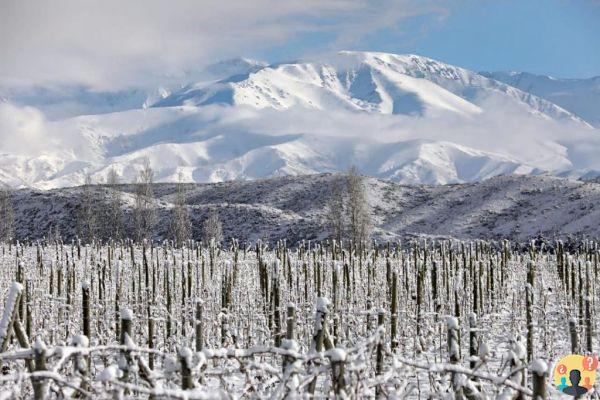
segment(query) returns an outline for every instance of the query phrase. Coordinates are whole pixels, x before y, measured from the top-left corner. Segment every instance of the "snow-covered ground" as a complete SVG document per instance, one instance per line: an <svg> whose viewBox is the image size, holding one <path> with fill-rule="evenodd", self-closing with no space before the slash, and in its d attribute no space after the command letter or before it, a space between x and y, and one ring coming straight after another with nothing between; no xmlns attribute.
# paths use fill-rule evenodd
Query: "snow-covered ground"
<svg viewBox="0 0 600 400"><path fill-rule="evenodd" d="M492 248L485 242L420 241L406 245L362 252L337 249L315 243L291 250L281 242L270 249L257 242L255 247L201 247L196 243L184 248L113 243L109 246L73 246L53 242L27 245L0 245L0 307L0 357L3 363L0 399L32 398L32 383L44 381L48 399L71 397L75 391L87 398L147 398L147 394L184 400L244 398L333 398L335 393L353 398L455 399L454 391L466 391L488 398L513 399L517 389L530 399L534 374L541 373L549 399L561 396L550 383L555 361L579 345L585 354L597 349L597 265L584 260L597 259L598 251L589 241L572 253L537 245L521 250L508 242ZM36 352L46 352L47 362L30 375L24 361ZM20 333L19 340L8 340L11 326ZM578 341L570 342L569 322Z"/></svg>
<svg viewBox="0 0 600 400"><path fill-rule="evenodd" d="M575 236L580 237L600 237L600 227L597 222L600 218L600 184L549 176L502 176L475 183L433 186L423 185L404 185L372 178L365 180L366 187L375 227L374 235L377 240L383 241L415 236L500 239L505 238L515 241L524 241L541 233L547 238ZM292 176L252 181L238 181L210 184L185 184L186 201L192 222L194 238L201 238L201 226L210 209L218 210L225 236L251 241L265 237L272 241L285 238L289 241L324 239L330 234L325 221L326 206L333 182L344 178L337 174L316 175ZM23 189L14 193L16 235L20 239L35 239L43 237L56 229L68 240L77 235L79 212L83 189L78 187L42 191ZM176 194L176 184L156 184L155 189L159 219L156 230L156 238L161 239L167 236L171 208ZM133 186L121 185L125 227L133 235L133 224L131 216ZM107 188L94 185L95 206L101 216Z"/></svg>

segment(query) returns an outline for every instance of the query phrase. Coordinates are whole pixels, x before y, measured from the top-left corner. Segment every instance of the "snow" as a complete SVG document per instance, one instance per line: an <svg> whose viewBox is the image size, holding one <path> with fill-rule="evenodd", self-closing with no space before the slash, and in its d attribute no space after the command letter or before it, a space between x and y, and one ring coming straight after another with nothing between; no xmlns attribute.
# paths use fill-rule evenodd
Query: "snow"
<svg viewBox="0 0 600 400"><path fill-rule="evenodd" d="M544 75L537 75L525 72L511 72L484 72L480 74L533 94L551 102L581 117L596 127L600 127L600 114L598 113L600 101L600 77L596 77L585 79L559 79Z"/></svg>
<svg viewBox="0 0 600 400"><path fill-rule="evenodd" d="M4 308L4 312L0 321L0 346L6 338L9 332L11 324L13 321L13 315L17 300L19 296L23 290L23 286L17 282L13 282L10 288L8 296Z"/></svg>
<svg viewBox="0 0 600 400"><path fill-rule="evenodd" d="M52 321L63 321L63 314L55 304L67 304L67 298L55 298L50 303L46 293L36 292L33 328L39 337L47 338L53 347L48 358L48 369L55 377L46 377L53 388L65 381L80 385L84 368L80 361L90 361L88 389L101 394L104 390L123 389L120 385L161 390L178 390L182 362L192 369L195 384L206 391L219 387L236 397L245 390L247 382L269 383L258 387L253 395L280 398L274 391L280 385L295 394L304 392L299 382L308 382L318 373L318 397L327 396L336 372L334 362L344 362L346 383L357 386L359 395L369 397L361 387L381 387L386 391L409 392L408 384L418 387L420 397L451 397L449 376L461 386L492 396L505 387L518 391L521 385L532 387L520 381L530 366L524 364L524 315L522 289L530 255L527 249L515 247L513 257L503 269L507 271L501 295L490 296L482 313L478 315L479 358L468 356L470 306L461 309L461 318L447 317L446 324L430 311L435 304L431 295L431 275L425 274L425 291L421 336L414 337L415 318L414 279L409 290L401 286L399 314L408 325L399 332L401 347L389 352L389 314L384 326L373 329L372 309L389 313L389 293L384 271L387 259L372 252L365 256L377 271L370 289L360 284L356 286L354 295L337 297L339 304L329 317L325 338L333 342L334 348L317 354L310 350L318 314L314 312L315 288L310 287L310 298L302 299L293 288L302 288L302 282L281 278L281 304L298 303L297 340L283 340L280 347L273 346L273 331L265 329L269 311L264 309L255 251L239 255L225 248L218 252L214 276L201 291L206 300L204 350L197 353L187 348L193 341L189 316L191 302L181 302L185 293L176 291L172 316L186 315L186 319L176 319L172 337L165 341L159 340L152 349L145 349L147 334L143 326L133 331L135 338L128 338L126 349L117 345L114 331L109 328L96 332L94 347L81 346L86 337L75 336L75 347L61 346L63 326ZM534 354L552 361L569 348L568 330L558 329L572 312L561 306L572 294L561 288L553 253L544 251L534 255L538 268L534 322L537 332ZM221 288L218 282L230 272L232 257L238 259L240 281L236 281L233 293L236 305L229 313L231 329L241 333L237 344L223 345L219 334L218 313L221 308ZM448 245L458 252L462 243L428 242L427 255L406 249L390 258L402 283L416 276L414 268L420 268L414 256L427 257L427 264L420 264L430 270L429 256L440 266L448 253ZM34 283L47 275L48 261L76 251L74 246L47 246L42 257L42 268L35 262L39 244L22 246L16 253ZM152 266L161 277L171 265L184 265L207 256L210 250L202 248L198 254L187 249L176 249L168 245L152 249L159 258L151 257ZM90 246L81 256L69 260L81 283L87 275L91 264L106 262L107 247ZM452 291L441 290L443 313L452 313L455 301L472 302L470 289L453 297ZM139 267L143 248L132 247L133 261L124 253L122 273L128 276ZM5 386L11 386L13 381L28 386L24 363L10 363L18 368L7 375ZM114 322L114 311L117 305L125 314L124 305L129 302L122 296L118 304L110 300L104 317L101 313L93 315L101 325L105 317ZM484 251L480 259L486 266L485 276L496 267L497 253ZM384 366L383 373L374 375L375 355L383 338ZM468 262L457 261L456 269L449 279L456 279L469 271ZM1 264L11 269L16 263L5 244ZM11 361L15 355L30 356L32 351L16 350L15 342L4 356ZM366 281L367 270L348 258L349 265L355 264L359 284ZM262 251L262 258L268 263L280 256L276 249ZM287 254L292 266L301 265L300 253L293 250ZM146 375L145 358L154 354L155 369ZM317 300L317 310L324 311L331 305L328 299L322 297ZM547 368L542 361L530 365L533 373L543 373ZM272 185L262 188L282 202L298 203L272 192ZM331 275L331 255L323 258L326 277ZM39 326L58 325L58 337ZM556 294L548 295L543 288L549 283L558 289ZM161 196L174 191L160 184L156 191ZM122 293L130 293L133 282L125 279ZM316 261L307 253L302 255L312 270ZM129 303L144 310L146 305L131 297ZM1 281L0 292L8 292L10 281ZM587 254L575 253L575 261L585 262ZM180 398L194 398L192 392L180 391ZM473 243L465 243L467 256L473 250ZM324 293L331 293L331 281L326 282ZM448 355L462 358L450 365ZM69 366L74 356L76 361L78 372ZM75 308L79 308L81 296L75 295ZM117 382L120 372L127 373L127 378ZM467 368L468 361L477 361L473 369ZM372 326L364 330L366 316ZM114 287L114 276L110 276L109 287ZM157 298L164 299L163 291L157 293ZM120 256L117 251L109 253L115 258ZM455 338L449 349L447 339ZM439 248L444 254L428 250ZM400 268L403 261L407 263L407 269ZM405 398L417 398L415 392ZM341 331L334 328L341 321ZM147 376L154 382L144 383ZM318 255L319 247L311 247ZM113 364L121 365L121 372ZM96 381L114 383L105 385Z"/></svg>
<svg viewBox="0 0 600 400"><path fill-rule="evenodd" d="M548 364L543 360L538 358L533 361L530 367L531 370L535 373L540 376L546 375L548 372Z"/></svg>
<svg viewBox="0 0 600 400"><path fill-rule="evenodd" d="M506 238L515 241L524 241L541 234L548 238L566 239L570 236L600 236L600 225L592 223L600 217L600 184L543 176L501 176L476 183L441 186L407 186L375 179L366 179L365 183L374 223L374 238L381 241L420 237L471 239L479 238L492 239ZM326 174L296 177L283 177L266 180L229 182L225 183L185 185L188 207L193 224L202 224L212 206L218 205L224 236L253 241L266 237L271 241L287 238L290 243L309 238L325 239L329 233L322 224L332 184L344 177ZM16 238L21 239L42 238L54 228L52 220L60 217L65 223L58 226L62 237L68 241L75 239L77 232L76 209L81 197L80 187L48 191L19 190L14 194ZM155 239L160 240L167 237L170 211L174 201L175 185L163 184L155 186L159 224ZM120 188L124 202L124 214L127 219L132 215L131 186L124 185ZM93 187L94 202L102 205L106 188ZM123 270L115 261L117 275Z"/></svg>
<svg viewBox="0 0 600 400"><path fill-rule="evenodd" d="M478 349L478 357L483 360L490 354L490 350L488 344L485 342L481 342Z"/></svg>
<svg viewBox="0 0 600 400"><path fill-rule="evenodd" d="M300 351L300 347L298 343L294 340L284 339L281 344L281 348L292 352L298 352Z"/></svg>
<svg viewBox="0 0 600 400"><path fill-rule="evenodd" d="M319 312L326 313L328 312L328 308L331 303L331 302L328 298L324 297L321 297L317 298L317 303L316 307Z"/></svg>
<svg viewBox="0 0 600 400"><path fill-rule="evenodd" d="M73 346L80 347L88 347L89 345L89 340L86 335L81 334L77 334L72 338L72 342Z"/></svg>
<svg viewBox="0 0 600 400"><path fill-rule="evenodd" d="M345 361L347 357L347 353L344 349L338 348L334 348L325 352L325 356L330 358L332 362L343 362Z"/></svg>
<svg viewBox="0 0 600 400"><path fill-rule="evenodd" d="M191 349L187 347L182 347L179 351L179 356L181 360L185 363L188 368L192 368L193 353Z"/></svg>
<svg viewBox="0 0 600 400"><path fill-rule="evenodd" d="M99 381L112 381L117 380L121 373L117 365L111 365L107 367L100 373L100 374L98 378Z"/></svg>
<svg viewBox="0 0 600 400"><path fill-rule="evenodd" d="M450 329L455 329L453 330L459 329L459 324L458 319L452 316L447 316L446 321L447 327Z"/></svg>
<svg viewBox="0 0 600 400"><path fill-rule="evenodd" d="M121 319L126 320L132 320L134 319L134 315L133 311L129 308L123 308L120 313Z"/></svg>
<svg viewBox="0 0 600 400"><path fill-rule="evenodd" d="M160 89L159 101L149 108L117 105L113 112L94 115L70 115L54 119L28 104L18 96L0 105L0 145L0 181L15 187L33 187L47 189L82 184L88 172L94 182L104 181L109 168L114 167L126 183L132 181L147 157L150 161L159 182L175 182L181 173L186 181L211 182L340 171L352 163L368 175L404 183L442 184L477 181L503 174L538 174L543 172L572 177L600 175L600 163L596 156L600 135L578 116L546 100L475 72L423 57L370 52L343 52L318 60L271 65L245 60L231 60L214 69L232 76L191 83L176 91ZM51 136L53 141L39 140Z"/></svg>
<svg viewBox="0 0 600 400"><path fill-rule="evenodd" d="M43 351L47 349L46 345L42 339L38 336L36 338L32 347L35 350L40 352Z"/></svg>

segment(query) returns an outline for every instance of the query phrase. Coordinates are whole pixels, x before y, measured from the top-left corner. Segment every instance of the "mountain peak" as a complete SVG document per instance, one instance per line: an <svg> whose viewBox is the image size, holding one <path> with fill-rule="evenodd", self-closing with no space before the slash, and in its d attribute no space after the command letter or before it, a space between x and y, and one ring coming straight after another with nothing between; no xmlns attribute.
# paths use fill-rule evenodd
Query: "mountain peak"
<svg viewBox="0 0 600 400"><path fill-rule="evenodd" d="M390 53L347 50L324 56L318 60L285 63L267 66L263 64L248 64L245 60L219 64L221 72L232 66L237 74L210 84L202 83L190 85L155 104L160 107L185 105L204 106L212 104L243 105L257 108L288 109L292 107L300 107L334 112L342 110L374 112L383 114L426 115L436 115L449 112L458 115L471 115L481 113L483 104L491 98L512 102L518 108L550 118L582 122L580 118L549 102L472 71L414 54L399 55Z"/></svg>
<svg viewBox="0 0 600 400"><path fill-rule="evenodd" d="M203 71L210 77L220 79L226 78L235 75L247 74L262 69L269 64L265 62L241 57L234 58L217 62L206 67Z"/></svg>
<svg viewBox="0 0 600 400"><path fill-rule="evenodd" d="M576 115L548 100L546 95L535 96L537 80L534 75L480 73L418 55L360 51L343 51L312 60L271 64L244 58L225 60L207 67L202 81L192 82L173 91L165 89L144 97L147 107L55 121L40 121L40 135L53 135L53 148L34 152L39 146L23 144L22 137L39 137L21 134L19 121L28 119L25 109L23 117L13 116L20 109L0 106L0 112L17 121L6 128L19 141L10 148L17 149L0 157L0 181L46 188L81 184L86 174L91 174L95 182L103 181L109 168L115 168L125 181L133 180L145 158L149 159L159 181L174 181L181 173L186 180L198 182L259 178L345 170L350 164L356 164L365 174L406 183L443 183L476 181L502 174L532 174L546 172L576 177L600 171L600 164L588 149L600 147L600 135ZM581 99L593 99L593 83L587 82L581 90ZM568 93L573 82L553 81L563 93ZM591 103L590 115L597 115L599 100Z"/></svg>
<svg viewBox="0 0 600 400"><path fill-rule="evenodd" d="M551 76L534 74L527 72L515 72L517 71L501 72L481 72L483 76L502 82L508 85L548 100L569 111L596 127L600 127L600 113L598 113L600 101L600 76L583 79L570 79L556 78Z"/></svg>

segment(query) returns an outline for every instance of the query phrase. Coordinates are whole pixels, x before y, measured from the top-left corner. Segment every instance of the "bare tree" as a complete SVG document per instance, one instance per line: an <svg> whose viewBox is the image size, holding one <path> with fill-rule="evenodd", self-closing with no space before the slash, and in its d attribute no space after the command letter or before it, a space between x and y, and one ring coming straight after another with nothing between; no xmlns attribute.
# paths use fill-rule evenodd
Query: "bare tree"
<svg viewBox="0 0 600 400"><path fill-rule="evenodd" d="M117 239L121 238L123 233L123 219L121 201L121 193L117 186L120 184L120 179L118 174L114 168L111 168L108 172L106 182L109 191L108 194L108 198L106 203L107 209L105 223L105 237Z"/></svg>
<svg viewBox="0 0 600 400"><path fill-rule="evenodd" d="M209 214L206 220L204 221L202 231L203 235L202 237L204 242L208 244L214 241L215 244L219 244L222 240L222 225L218 213L216 209L212 209Z"/></svg>
<svg viewBox="0 0 600 400"><path fill-rule="evenodd" d="M372 226L371 217L371 213L366 194L363 179L358 169L353 165L347 172L346 178L348 197L347 211L348 213L349 227L351 239L355 245L359 245L366 244L370 237Z"/></svg>
<svg viewBox="0 0 600 400"><path fill-rule="evenodd" d="M49 229L46 237L47 243L52 244L56 244L61 243L62 240L61 235L59 228L56 224L52 224Z"/></svg>
<svg viewBox="0 0 600 400"><path fill-rule="evenodd" d="M146 158L142 169L138 174L136 182L135 201L134 216L136 239L141 242L145 239L151 240L153 235L154 229L156 222L156 217L155 202L153 190L154 173L147 158Z"/></svg>
<svg viewBox="0 0 600 400"><path fill-rule="evenodd" d="M8 187L2 187L0 190L0 242L10 242L14 237L14 218L13 195L12 190Z"/></svg>
<svg viewBox="0 0 600 400"><path fill-rule="evenodd" d="M180 173L177 186L177 192L173 208L171 213L170 232L171 238L177 247L181 247L185 241L190 238L191 226L189 215L186 205L186 197L182 181L182 176Z"/></svg>
<svg viewBox="0 0 600 400"><path fill-rule="evenodd" d="M327 204L327 220L330 231L331 238L335 240L339 243L341 242L344 234L345 223L344 202L344 191L340 180L336 178L332 185L330 195Z"/></svg>
<svg viewBox="0 0 600 400"><path fill-rule="evenodd" d="M90 243L96 236L96 209L92 191L92 180L90 174L86 174L84 184L82 190L82 196L79 213L79 234L81 239L86 243Z"/></svg>

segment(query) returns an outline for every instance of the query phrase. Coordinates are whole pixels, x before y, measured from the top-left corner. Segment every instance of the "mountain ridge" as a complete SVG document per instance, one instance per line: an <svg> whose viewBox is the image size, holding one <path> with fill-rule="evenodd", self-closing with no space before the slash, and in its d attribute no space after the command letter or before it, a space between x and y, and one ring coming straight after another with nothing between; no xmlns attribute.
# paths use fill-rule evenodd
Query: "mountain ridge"
<svg viewBox="0 0 600 400"><path fill-rule="evenodd" d="M499 71L497 72L481 72L481 74L488 77L505 83L536 95L548 100L574 113L587 121L594 126L600 127L600 76L581 79L573 78L557 78L547 75L534 74L526 72L508 71Z"/></svg>
<svg viewBox="0 0 600 400"><path fill-rule="evenodd" d="M342 171L354 164L366 174L403 183L443 184L477 181L503 174L552 174L577 178L600 176L600 164L593 149L600 148L599 132L577 116L546 100L475 72L421 56L368 52L342 52L316 60L267 65L254 60L236 59L213 65L212 77L174 89L158 91L154 102L148 96L140 108L54 120L32 107L0 103L0 181L15 187L33 187L45 189L82 184L89 173L93 182L103 182L110 168L115 169L124 181L132 182L148 158L160 182L172 182L182 178L192 182L211 182Z"/></svg>
<svg viewBox="0 0 600 400"><path fill-rule="evenodd" d="M554 117L583 121L561 108L538 97L529 95L500 82L495 82L466 69L449 65L430 58L414 55L396 55L387 53L342 51L335 57L326 58L323 62L286 63L262 67L231 78L221 80L212 85L198 87L191 85L155 103L153 107L192 105L198 106L218 103L232 105L245 104L260 107L286 108L296 104L319 108L318 99L327 96L341 99L347 107L353 107L365 111L379 111L383 113L409 114L422 104L411 104L410 96L417 96L427 106L435 106L465 114L481 112L478 105L471 103L478 95L477 88L484 87L499 91L534 108L537 112ZM314 86L322 86L326 94L318 94L309 99L303 98L286 89L298 81L308 82ZM408 86L405 97L407 111L394 107L387 103L393 98L393 90L399 90L399 86ZM416 85L430 81L438 86L426 84L427 95ZM455 80L466 86L470 91L457 87ZM384 87L392 85L392 93ZM276 80L284 80L284 84L277 84ZM267 87L270 82L275 88Z"/></svg>
<svg viewBox="0 0 600 400"><path fill-rule="evenodd" d="M385 180L366 178L364 182L374 224L374 238L379 241L422 238L454 238L459 240L480 239L495 240L506 239L523 242L540 234L549 239L587 238L600 237L600 226L594 222L600 218L600 184L546 176L497 176L480 182L445 185L404 185ZM344 186L344 176L340 174L320 174L314 175L287 176L253 181L237 181L199 184L189 183L183 184L186 205L192 222L192 236L197 240L201 239L202 222L212 210L216 210L223 224L224 238L232 237L249 242L264 238L272 242L283 238L292 243L301 240L322 240L327 238L329 230L326 222L327 204L333 185L337 182ZM14 192L15 225L17 240L37 240L57 232L67 241L74 239L78 232L77 220L81 212L84 186L41 191L32 189L21 189ZM170 213L177 195L177 184L162 183L154 185L158 219L154 240L167 239ZM126 234L133 234L132 210L134 203L134 185L124 184L117 187L121 194ZM106 186L93 185L89 187L97 214L102 215L108 190ZM108 235L114 227L109 227L101 234ZM97 222L111 219L99 218Z"/></svg>

